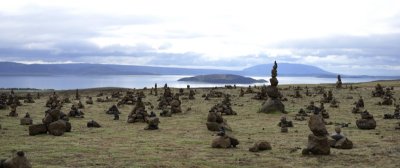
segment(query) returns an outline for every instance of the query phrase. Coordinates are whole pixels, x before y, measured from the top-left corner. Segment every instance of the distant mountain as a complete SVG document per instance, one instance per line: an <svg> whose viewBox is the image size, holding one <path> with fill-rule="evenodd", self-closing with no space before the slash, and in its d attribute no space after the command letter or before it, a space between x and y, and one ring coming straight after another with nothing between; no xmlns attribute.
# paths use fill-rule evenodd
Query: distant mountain
<svg viewBox="0 0 400 168"><path fill-rule="evenodd" d="M281 76L334 76L338 75L324 70L320 68L313 66L300 64L280 63L278 65L278 75ZM247 68L242 70L241 74L243 75L260 76L268 76L270 75L273 64L260 64L262 65L258 65Z"/></svg>
<svg viewBox="0 0 400 168"><path fill-rule="evenodd" d="M142 66L119 65L105 64L24 64L9 62L0 62L0 75L195 75L215 73L231 73L232 71L221 70L215 69L199 69L177 68L162 67Z"/></svg>
<svg viewBox="0 0 400 168"><path fill-rule="evenodd" d="M209 75L200 75L192 77L188 77L179 79L178 81L187 81L194 82L213 83L220 83L225 84L223 83L230 84L228 83L245 84L260 83L264 83L268 81L264 80L256 80L252 78L240 76L241 75L223 74L213 74Z"/></svg>
<svg viewBox="0 0 400 168"><path fill-rule="evenodd" d="M212 69L178 68L146 66L99 64L24 64L9 62L0 62L0 75L196 75L219 74L230 74L248 76L270 76L270 71L272 68L272 64L266 64L258 65L237 71L228 70ZM278 66L278 76L309 76L332 77L336 77L336 74L325 71L317 67L307 65L297 64L280 63Z"/></svg>

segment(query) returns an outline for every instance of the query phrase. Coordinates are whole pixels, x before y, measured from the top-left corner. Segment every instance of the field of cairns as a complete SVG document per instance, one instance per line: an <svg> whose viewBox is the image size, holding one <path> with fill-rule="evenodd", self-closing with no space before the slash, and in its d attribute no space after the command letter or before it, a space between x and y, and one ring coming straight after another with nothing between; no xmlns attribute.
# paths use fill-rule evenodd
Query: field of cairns
<svg viewBox="0 0 400 168"><path fill-rule="evenodd" d="M345 80L339 89L337 84L309 85L277 85L280 95L278 99L284 104L284 111L262 112L263 105L269 98L260 99L265 86L236 87L230 85L220 88L171 88L164 86L131 89L125 88L98 88L79 90L2 90L1 94L7 98L4 103L12 96L20 105L5 105L0 111L0 159L18 158L18 151L23 151L24 157L32 167L197 167L341 167L400 167L400 132L398 119L384 119L386 113L393 117L400 97L400 81L384 81L348 84ZM306 109L312 101L317 108L330 91L337 107L331 107L332 102L324 103L324 114L330 117L323 119L327 140L332 141L330 135L334 133L336 128L341 128L341 133L352 142L351 149L340 149L340 147L328 147L329 153L321 154L313 152L306 154L305 150L313 151L308 144L308 137L313 134L309 126L309 118L313 115L322 115ZM51 124L45 125L46 116L52 116L52 108L60 112L59 120L68 121L71 130L50 131ZM360 112L367 110L376 122L376 127L371 129L359 129L355 121L362 118ZM213 132L208 129L208 121L211 110L224 120ZM145 119L132 120L128 123L128 116L132 117L135 106L144 106ZM165 92L173 96L174 101L177 97L180 103L161 104L167 100L162 96L168 96ZM116 115L106 113L114 104L119 110L119 120L114 120ZM228 146L214 144L218 138L228 137ZM30 127L44 125L45 132L33 133ZM384 95L372 97L378 82ZM392 105L382 105L386 93L391 95ZM357 107L359 112L354 112L360 97L364 102L364 107ZM278 126L283 118L293 126ZM260 143L264 143L266 149L254 150ZM156 129L149 129L150 121L155 121ZM21 125L28 112L27 125ZM72 105L77 114L70 114ZM220 112L226 108L230 109L230 113ZM305 111L305 115L299 115L300 108ZM148 116L152 111L156 116Z"/></svg>

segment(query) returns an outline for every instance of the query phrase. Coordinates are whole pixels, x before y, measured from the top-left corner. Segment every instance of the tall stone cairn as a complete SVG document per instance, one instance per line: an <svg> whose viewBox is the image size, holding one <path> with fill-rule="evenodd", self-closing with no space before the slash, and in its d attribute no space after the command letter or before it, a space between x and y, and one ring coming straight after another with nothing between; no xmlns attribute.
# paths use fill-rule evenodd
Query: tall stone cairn
<svg viewBox="0 0 400 168"><path fill-rule="evenodd" d="M270 86L269 86L266 88L267 94L270 99L269 99L265 102L260 110L260 112L267 113L278 112L285 113L285 107L283 103L282 103L280 99L281 95L277 87L279 82L278 83L277 74L277 70L278 66L275 60L273 67L271 71Z"/></svg>
<svg viewBox="0 0 400 168"><path fill-rule="evenodd" d="M336 87L337 89L341 89L342 88L342 84L341 77L339 74L337 77Z"/></svg>

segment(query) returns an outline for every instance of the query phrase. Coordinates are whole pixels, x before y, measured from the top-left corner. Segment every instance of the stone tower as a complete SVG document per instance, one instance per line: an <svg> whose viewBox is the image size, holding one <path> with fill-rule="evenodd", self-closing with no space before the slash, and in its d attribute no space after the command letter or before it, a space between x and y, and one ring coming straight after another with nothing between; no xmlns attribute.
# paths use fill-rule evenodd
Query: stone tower
<svg viewBox="0 0 400 168"><path fill-rule="evenodd" d="M267 94L270 99L269 99L265 102L260 110L260 112L267 113L278 112L285 113L285 107L283 103L281 102L280 98L282 97L277 87L279 82L278 83L277 74L277 70L278 66L275 60L273 67L271 71L270 86L269 86L266 88Z"/></svg>

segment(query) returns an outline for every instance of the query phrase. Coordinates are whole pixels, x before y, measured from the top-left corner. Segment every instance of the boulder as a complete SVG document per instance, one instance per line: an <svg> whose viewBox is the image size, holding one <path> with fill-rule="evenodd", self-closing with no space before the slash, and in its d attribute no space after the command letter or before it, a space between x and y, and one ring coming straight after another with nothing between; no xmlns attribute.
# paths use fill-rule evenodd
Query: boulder
<svg viewBox="0 0 400 168"><path fill-rule="evenodd" d="M371 129L375 129L376 127L376 121L373 119L360 119L356 121L356 124L359 129L367 129L365 130Z"/></svg>
<svg viewBox="0 0 400 168"><path fill-rule="evenodd" d="M249 151L252 152L256 152L266 150L271 150L272 148L269 142L265 141L259 141L261 142L257 142L252 146L254 147L249 148Z"/></svg>
<svg viewBox="0 0 400 168"><path fill-rule="evenodd" d="M273 98L269 99L265 102L260 110L260 112L267 113L280 112L285 113L285 107L283 103L278 99L271 99Z"/></svg>
<svg viewBox="0 0 400 168"><path fill-rule="evenodd" d="M218 138L214 139L212 142L212 148L227 148L236 147L239 143L239 141L235 138L231 136L225 135L221 135L223 136L218 136Z"/></svg>
<svg viewBox="0 0 400 168"><path fill-rule="evenodd" d="M88 128L92 127L96 128L100 128L102 126L100 124L93 120L92 120L87 123L87 127L90 127Z"/></svg>
<svg viewBox="0 0 400 168"><path fill-rule="evenodd" d="M55 136L59 136L63 135L66 130L67 130L66 127L67 129L66 122L63 120L58 120L54 122L53 121L50 125L49 123L48 129L49 133Z"/></svg>
<svg viewBox="0 0 400 168"><path fill-rule="evenodd" d="M33 125L29 126L29 135L33 136L41 134L46 134L47 132L47 128L45 124L35 124L37 125Z"/></svg>
<svg viewBox="0 0 400 168"><path fill-rule="evenodd" d="M229 137L227 136L219 136L219 137L213 140L212 143L211 147L214 148L230 148L231 146L231 142Z"/></svg>
<svg viewBox="0 0 400 168"><path fill-rule="evenodd" d="M310 153L316 155L329 155L330 153L330 145L328 141L328 137L324 136L316 136L312 134L311 133L308 137L308 144L306 149L303 149L302 153L305 155Z"/></svg>
<svg viewBox="0 0 400 168"><path fill-rule="evenodd" d="M353 142L347 138L341 138L341 139L337 141L333 140L330 141L330 145L332 148L343 149L352 149L353 147Z"/></svg>
<svg viewBox="0 0 400 168"><path fill-rule="evenodd" d="M149 117L147 121L148 125L145 129L146 130L156 130L158 129L158 125L160 122L158 117Z"/></svg>

